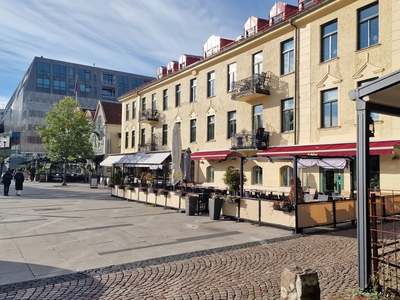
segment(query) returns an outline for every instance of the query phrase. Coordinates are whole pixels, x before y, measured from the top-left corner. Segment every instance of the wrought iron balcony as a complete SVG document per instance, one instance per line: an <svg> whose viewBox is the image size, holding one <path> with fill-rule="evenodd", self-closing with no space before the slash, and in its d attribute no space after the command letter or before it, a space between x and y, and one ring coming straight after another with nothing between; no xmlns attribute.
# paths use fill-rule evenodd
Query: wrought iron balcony
<svg viewBox="0 0 400 300"><path fill-rule="evenodd" d="M269 132L265 132L263 128L259 128L253 131L247 132L236 133L231 139L231 149L236 150L244 150L249 149L264 150L268 148L269 144Z"/></svg>
<svg viewBox="0 0 400 300"><path fill-rule="evenodd" d="M234 88L231 95L232 100L244 101L248 101L258 97L261 95L270 95L269 85L268 85L270 77L264 72L260 74L254 74L250 77L234 82Z"/></svg>
<svg viewBox="0 0 400 300"><path fill-rule="evenodd" d="M158 122L159 120L159 114L158 110L150 109L146 109L148 110L140 111L139 114L139 121L142 122L150 122L148 123L154 122Z"/></svg>
<svg viewBox="0 0 400 300"><path fill-rule="evenodd" d="M138 145L138 150L139 152L143 152L156 151L161 150L158 143L142 143Z"/></svg>

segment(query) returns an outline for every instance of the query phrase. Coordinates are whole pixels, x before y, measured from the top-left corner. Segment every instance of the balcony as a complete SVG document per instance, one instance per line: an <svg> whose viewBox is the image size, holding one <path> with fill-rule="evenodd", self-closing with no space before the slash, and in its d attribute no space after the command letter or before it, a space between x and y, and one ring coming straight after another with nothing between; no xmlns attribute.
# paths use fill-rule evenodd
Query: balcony
<svg viewBox="0 0 400 300"><path fill-rule="evenodd" d="M261 96L259 95L270 95L270 92L268 83L270 78L266 75L268 74L264 72L260 74L254 74L250 77L234 82L234 88L231 95L232 100L244 101L246 102L256 98Z"/></svg>
<svg viewBox="0 0 400 300"><path fill-rule="evenodd" d="M141 111L139 113L139 122L144 122L151 123L158 122L159 120L159 114L158 110L148 109L147 110Z"/></svg>
<svg viewBox="0 0 400 300"><path fill-rule="evenodd" d="M234 150L264 150L268 148L269 144L269 132L265 132L263 128L259 128L253 131L247 132L236 133L231 139L231 149Z"/></svg>
<svg viewBox="0 0 400 300"><path fill-rule="evenodd" d="M157 143L142 143L138 145L138 151L141 152L145 152L156 151L161 150L159 144Z"/></svg>

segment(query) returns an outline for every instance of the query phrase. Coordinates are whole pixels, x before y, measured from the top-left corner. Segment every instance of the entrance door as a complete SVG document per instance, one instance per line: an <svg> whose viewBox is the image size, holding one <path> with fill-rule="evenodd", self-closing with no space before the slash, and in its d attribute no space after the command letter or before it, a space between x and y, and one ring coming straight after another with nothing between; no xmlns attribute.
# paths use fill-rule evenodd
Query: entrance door
<svg viewBox="0 0 400 300"><path fill-rule="evenodd" d="M343 170L339 170L325 169L321 168L320 171L320 186L324 189L320 192L330 193L334 192L340 194L343 188Z"/></svg>

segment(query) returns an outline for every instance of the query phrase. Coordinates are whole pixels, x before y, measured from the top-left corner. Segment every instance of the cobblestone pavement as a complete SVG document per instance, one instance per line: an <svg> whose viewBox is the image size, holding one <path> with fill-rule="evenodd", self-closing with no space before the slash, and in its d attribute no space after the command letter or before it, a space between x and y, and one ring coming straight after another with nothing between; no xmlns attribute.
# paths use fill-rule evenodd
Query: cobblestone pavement
<svg viewBox="0 0 400 300"><path fill-rule="evenodd" d="M319 277L322 299L352 299L352 289L356 288L357 268L357 251L356 228L320 234L308 234L221 248L178 255L111 267L87 271L74 274L0 287L0 299L139 299L174 299L178 300L195 299L280 299L280 275L284 268L298 266L316 270Z"/></svg>

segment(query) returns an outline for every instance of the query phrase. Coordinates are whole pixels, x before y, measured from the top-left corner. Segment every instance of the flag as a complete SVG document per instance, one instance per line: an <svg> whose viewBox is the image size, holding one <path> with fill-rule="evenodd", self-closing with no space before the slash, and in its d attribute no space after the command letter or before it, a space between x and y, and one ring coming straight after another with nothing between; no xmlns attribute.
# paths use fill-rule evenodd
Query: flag
<svg viewBox="0 0 400 300"><path fill-rule="evenodd" d="M78 89L78 77L76 74L76 78L74 86L74 93L76 96Z"/></svg>

